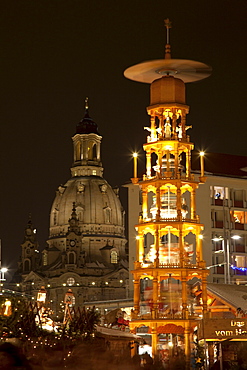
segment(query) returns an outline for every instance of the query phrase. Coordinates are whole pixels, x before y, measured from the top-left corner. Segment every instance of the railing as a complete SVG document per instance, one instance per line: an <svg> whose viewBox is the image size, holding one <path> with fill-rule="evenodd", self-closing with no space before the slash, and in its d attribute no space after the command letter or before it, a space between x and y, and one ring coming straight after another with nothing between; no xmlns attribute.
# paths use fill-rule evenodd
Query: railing
<svg viewBox="0 0 247 370"><path fill-rule="evenodd" d="M147 223L150 222L178 222L183 221L181 222L195 223L199 223L200 221L198 214L195 219L187 218L171 217L173 218L164 218L160 217L158 221L156 218L144 218L140 217L139 220L141 222Z"/></svg>
<svg viewBox="0 0 247 370"><path fill-rule="evenodd" d="M157 267L159 268L168 268L166 269L175 268L192 268L196 268L200 267L196 264L184 263L183 264L179 263L163 263L161 261ZM152 262L148 263L143 263L145 262L141 263L141 267L144 268L153 268L157 266L154 265L156 264Z"/></svg>
<svg viewBox="0 0 247 370"><path fill-rule="evenodd" d="M180 263L159 263L159 267L162 268L181 268L182 266L182 264Z"/></svg>
<svg viewBox="0 0 247 370"><path fill-rule="evenodd" d="M156 179L166 179L168 178L172 180L172 179L177 180L175 179L179 179L187 181L195 181L195 177L194 174L190 174L190 176L186 176L186 174L182 174L178 172L176 176L175 175L175 174L171 172L171 176L168 177L164 174L159 174L157 173L153 176L148 176L145 174L143 174L143 181L148 181Z"/></svg>
<svg viewBox="0 0 247 370"><path fill-rule="evenodd" d="M160 312L157 315L156 320L158 319L162 319L179 320L183 320L183 317L181 311L180 313L168 314ZM136 314L133 312L132 311L131 318L131 319L138 320L152 320L152 313L144 314L139 314L141 313ZM189 313L188 316L188 318L193 319L199 318L200 316L199 314L193 313Z"/></svg>

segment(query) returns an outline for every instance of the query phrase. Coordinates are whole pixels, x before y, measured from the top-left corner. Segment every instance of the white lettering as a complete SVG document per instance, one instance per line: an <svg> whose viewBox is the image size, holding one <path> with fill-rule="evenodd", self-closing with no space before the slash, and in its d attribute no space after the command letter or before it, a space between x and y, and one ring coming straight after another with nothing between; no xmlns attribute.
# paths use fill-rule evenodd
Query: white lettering
<svg viewBox="0 0 247 370"><path fill-rule="evenodd" d="M245 325L246 324L242 321L243 322L231 320L231 326L236 326L241 327Z"/></svg>
<svg viewBox="0 0 247 370"><path fill-rule="evenodd" d="M222 331L215 331L215 334L218 336L233 336L233 331L229 330L230 331L226 330L228 331L220 330ZM237 332L238 330L241 331L241 329L236 329L236 333ZM238 335L242 333L237 333L235 334Z"/></svg>

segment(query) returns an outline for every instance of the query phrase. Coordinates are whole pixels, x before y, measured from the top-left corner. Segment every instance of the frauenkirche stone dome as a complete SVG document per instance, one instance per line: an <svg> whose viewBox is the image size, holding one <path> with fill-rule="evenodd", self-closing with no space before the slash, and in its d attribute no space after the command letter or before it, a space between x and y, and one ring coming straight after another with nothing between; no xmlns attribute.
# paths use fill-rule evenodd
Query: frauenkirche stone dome
<svg viewBox="0 0 247 370"><path fill-rule="evenodd" d="M103 177L103 170L100 152L101 138L99 134L97 125L89 116L87 100L86 99L85 116L77 125L75 134L72 138L74 155L71 171L71 178L63 185L59 186L51 208L49 234L46 247L39 253L32 224L28 225L25 239L21 246L22 254L17 273L20 277L19 290L34 297L41 286L45 286L47 290L47 297L52 303L52 308L56 313L60 313L60 305L68 288L72 288L76 299L76 305L90 304L96 301L106 302L107 300L127 298L128 293L129 277L127 256L125 248L126 243L124 221L124 211L119 200L117 190L113 189Z"/></svg>
<svg viewBox="0 0 247 370"><path fill-rule="evenodd" d="M64 249L72 210L74 204L80 230L83 236L83 252L92 260L97 259L100 263L104 260L101 249L105 246L112 246L117 253L118 260L126 258L125 253L125 248L126 240L124 234L124 212L119 199L117 189L113 189L103 177L103 171L100 153L100 146L102 137L99 135L97 125L89 115L87 100L84 117L77 125L75 134L72 138L74 151L74 159L71 171L72 177L63 185L59 186L51 208L50 219L50 229L48 243L49 247L55 247L60 251ZM94 242L98 245L92 247Z"/></svg>

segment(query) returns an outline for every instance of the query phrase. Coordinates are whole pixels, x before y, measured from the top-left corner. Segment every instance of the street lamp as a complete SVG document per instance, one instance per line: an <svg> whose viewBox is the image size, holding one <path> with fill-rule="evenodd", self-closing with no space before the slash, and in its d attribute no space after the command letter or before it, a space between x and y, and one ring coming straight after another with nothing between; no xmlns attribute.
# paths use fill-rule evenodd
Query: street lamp
<svg viewBox="0 0 247 370"><path fill-rule="evenodd" d="M230 239L236 240L240 240L241 238L241 236L236 234L237 235L227 235L226 238L225 238L221 236L217 236L217 235L213 238L211 239L215 242L221 242L222 244L222 249L214 251L215 255L217 253L224 253L224 265L226 265L224 269L224 276L226 285L231 283L230 268ZM225 243L226 240L226 245Z"/></svg>

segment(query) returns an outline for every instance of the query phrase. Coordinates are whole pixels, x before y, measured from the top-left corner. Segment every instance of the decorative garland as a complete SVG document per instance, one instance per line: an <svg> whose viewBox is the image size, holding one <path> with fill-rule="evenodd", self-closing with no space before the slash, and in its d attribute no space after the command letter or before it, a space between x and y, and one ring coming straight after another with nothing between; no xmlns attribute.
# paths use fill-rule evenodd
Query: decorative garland
<svg viewBox="0 0 247 370"><path fill-rule="evenodd" d="M243 267L239 267L232 265L229 266L234 270L236 270L246 272L247 270L247 268Z"/></svg>

